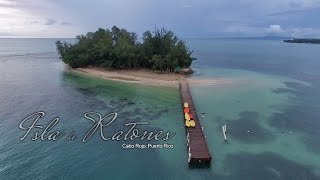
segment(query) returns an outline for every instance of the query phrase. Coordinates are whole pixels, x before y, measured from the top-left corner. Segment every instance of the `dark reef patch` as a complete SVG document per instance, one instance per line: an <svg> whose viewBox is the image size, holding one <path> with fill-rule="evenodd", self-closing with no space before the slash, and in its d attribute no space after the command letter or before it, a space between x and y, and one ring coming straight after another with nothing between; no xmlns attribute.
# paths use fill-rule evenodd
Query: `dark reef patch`
<svg viewBox="0 0 320 180"><path fill-rule="evenodd" d="M93 89L87 88L77 88L77 89L81 94L86 95L96 95L97 94Z"/></svg>
<svg viewBox="0 0 320 180"><path fill-rule="evenodd" d="M239 114L239 118L234 120L230 120L224 121L228 123L227 124L228 128L227 135L232 136L232 138L249 143L264 143L270 141L274 139L273 135L267 130L260 126L257 121L259 121L259 114L256 112L248 111L244 111L240 113ZM221 117L219 117L219 121L221 121Z"/></svg>
<svg viewBox="0 0 320 180"><path fill-rule="evenodd" d="M97 99L93 100L95 99L91 100L90 99L85 102L88 107L95 107L95 109L100 110L111 111L112 108L105 103L104 101L100 100L95 100Z"/></svg>
<svg viewBox="0 0 320 180"><path fill-rule="evenodd" d="M290 93L295 94L298 92L292 89L286 88L278 88L274 90L271 90L275 93Z"/></svg>
<svg viewBox="0 0 320 180"><path fill-rule="evenodd" d="M277 154L270 152L265 152L260 154L238 153L236 154L228 155L224 161L224 169L229 170L231 175L219 175L217 179L240 180L238 179L249 180L319 180L320 177L313 173L314 168L310 166L305 166L289 160Z"/></svg>
<svg viewBox="0 0 320 180"><path fill-rule="evenodd" d="M282 112L278 112L273 114L270 119L270 125L277 128L281 130L289 130L295 132L299 132L304 134L302 141L311 151L316 152L320 152L320 142L318 137L320 137L320 108L319 104L320 100L320 93L318 92L319 86L318 82L313 82L313 86L308 86L301 83L293 82L283 82L287 86L287 90L279 90L275 92L280 93L291 92L294 96L295 104L287 107Z"/></svg>

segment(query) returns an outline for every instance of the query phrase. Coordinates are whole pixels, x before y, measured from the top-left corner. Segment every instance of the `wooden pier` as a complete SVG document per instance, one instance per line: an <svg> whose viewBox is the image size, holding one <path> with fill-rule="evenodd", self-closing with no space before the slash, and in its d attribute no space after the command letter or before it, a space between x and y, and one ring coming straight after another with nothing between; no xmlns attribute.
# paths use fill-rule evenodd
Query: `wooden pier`
<svg viewBox="0 0 320 180"><path fill-rule="evenodd" d="M186 101L189 105L190 112L193 116L193 120L195 121L195 127L186 127L185 126L187 135L188 155L188 162L191 164L210 164L212 158L209 151L204 133L198 117L196 111L189 88L188 83L186 79L182 79L179 83L180 87L180 91L182 104L182 109L184 108L183 105ZM183 122L185 122L184 119Z"/></svg>

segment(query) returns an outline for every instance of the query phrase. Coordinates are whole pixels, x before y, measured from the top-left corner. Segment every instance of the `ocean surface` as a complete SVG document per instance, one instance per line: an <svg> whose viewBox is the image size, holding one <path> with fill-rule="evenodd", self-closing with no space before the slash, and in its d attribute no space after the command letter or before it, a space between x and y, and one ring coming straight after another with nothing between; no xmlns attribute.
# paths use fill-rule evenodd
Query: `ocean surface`
<svg viewBox="0 0 320 180"><path fill-rule="evenodd" d="M301 44L287 44L278 39L186 39L188 45L194 52L194 56L198 58L193 64L196 73L189 78L228 78L233 83L225 84L192 86L191 91L198 113L205 112L205 117L201 120L210 150L214 160L209 168L192 168L188 166L186 142L178 88L153 87L108 81L68 72L56 53L54 42L58 39L0 39L0 179L187 179L251 180L320 180L320 72L319 45ZM113 112L119 113L116 121L104 129L105 136L109 136L121 130L127 132L129 128L125 123L134 122L148 122L148 125L138 125L139 132L148 131L177 133L167 141L126 140L114 141L103 141L98 129L87 142L83 143L82 139L94 123L83 116L87 112L98 112L103 116ZM64 132L66 135L55 141L37 139L32 141L37 130L40 135L44 129L32 129L24 141L19 140L28 130L19 128L21 121L31 114L40 111L45 112L45 116L36 123L45 127L55 118L59 118L59 122L49 130L45 137L56 131ZM152 149L122 148L123 144L149 144L171 144L173 148ZM229 143L224 143L221 127L227 125ZM23 123L24 128L30 127L35 117ZM77 138L71 141L66 138L73 131Z"/></svg>

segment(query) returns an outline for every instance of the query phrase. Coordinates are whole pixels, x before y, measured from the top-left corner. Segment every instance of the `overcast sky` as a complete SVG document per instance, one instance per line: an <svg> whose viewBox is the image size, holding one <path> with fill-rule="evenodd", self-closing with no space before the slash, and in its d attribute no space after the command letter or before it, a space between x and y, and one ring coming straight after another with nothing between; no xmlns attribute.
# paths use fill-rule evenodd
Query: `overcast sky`
<svg viewBox="0 0 320 180"><path fill-rule="evenodd" d="M98 28L109 28L115 25L134 31L140 34L146 30L163 27L172 30L182 37L236 37L273 36L316 37L320 37L320 0L104 0L0 0L0 37L73 37L78 34L96 30Z"/></svg>

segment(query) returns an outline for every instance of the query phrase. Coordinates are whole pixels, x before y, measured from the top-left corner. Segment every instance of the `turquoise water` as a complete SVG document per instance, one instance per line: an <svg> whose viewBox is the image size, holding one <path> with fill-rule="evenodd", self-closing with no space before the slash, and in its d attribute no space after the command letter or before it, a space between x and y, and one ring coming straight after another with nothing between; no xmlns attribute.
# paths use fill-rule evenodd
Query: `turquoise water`
<svg viewBox="0 0 320 180"><path fill-rule="evenodd" d="M209 147L214 160L210 168L194 169L188 167L186 150L185 133L182 120L179 93L177 88L165 88L142 86L102 80L68 72L58 58L54 45L54 39L1 39L0 46L0 179L147 179L289 179L320 179L320 120L319 92L320 86L320 77L318 55L320 46L308 45L285 44L278 40L218 39L201 40L197 39L186 40L190 47L195 50L195 56L199 58L194 64L195 74L190 78L223 78L230 79L232 83L202 86L192 86L191 91L198 111L207 113L202 122ZM95 111L105 115L112 112L118 112L118 117L115 123L104 132L109 135L119 130L127 130L123 123L145 121L150 123L138 130L174 132L177 134L165 143L174 145L174 149L122 149L122 143L149 143L145 141L103 141L97 133L86 143L81 143L81 138L93 124L82 115L90 111ZM57 116L61 121L52 129L68 132L74 130L78 137L75 141L58 140L54 142L46 141L31 141L29 136L22 142L19 138L26 132L18 128L19 123L28 115L38 111L44 111L47 115L38 122L44 126ZM221 127L227 123L229 144L224 143ZM151 141L155 144L164 143Z"/></svg>

